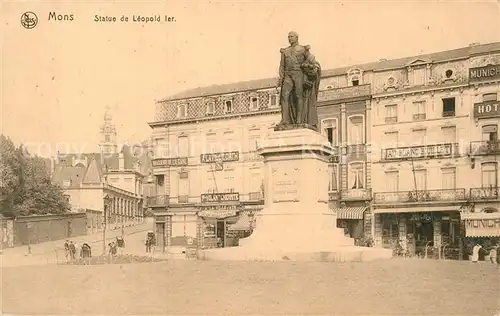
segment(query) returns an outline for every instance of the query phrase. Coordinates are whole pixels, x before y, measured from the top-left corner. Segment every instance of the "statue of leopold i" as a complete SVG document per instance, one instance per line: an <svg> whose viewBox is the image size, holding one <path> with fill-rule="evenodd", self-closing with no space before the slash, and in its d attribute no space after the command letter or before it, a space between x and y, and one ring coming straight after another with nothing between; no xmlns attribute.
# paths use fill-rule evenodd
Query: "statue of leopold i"
<svg viewBox="0 0 500 316"><path fill-rule="evenodd" d="M316 104L321 76L321 67L310 52L310 45L303 46L298 44L298 34L291 31L288 35L290 46L286 48L281 49L281 59L279 73L278 88L281 87L280 102L282 113L282 119L276 129L305 128L303 127L317 129L318 120Z"/></svg>

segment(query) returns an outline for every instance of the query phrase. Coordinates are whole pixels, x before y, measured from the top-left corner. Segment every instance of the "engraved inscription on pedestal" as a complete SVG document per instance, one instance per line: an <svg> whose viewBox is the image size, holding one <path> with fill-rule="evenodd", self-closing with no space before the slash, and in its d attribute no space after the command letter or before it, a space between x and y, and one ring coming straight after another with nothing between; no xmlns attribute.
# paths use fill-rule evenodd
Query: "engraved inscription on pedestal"
<svg viewBox="0 0 500 316"><path fill-rule="evenodd" d="M273 187L273 203L286 202L299 202L298 173L299 169L295 168L287 170L281 170L274 168L272 169Z"/></svg>

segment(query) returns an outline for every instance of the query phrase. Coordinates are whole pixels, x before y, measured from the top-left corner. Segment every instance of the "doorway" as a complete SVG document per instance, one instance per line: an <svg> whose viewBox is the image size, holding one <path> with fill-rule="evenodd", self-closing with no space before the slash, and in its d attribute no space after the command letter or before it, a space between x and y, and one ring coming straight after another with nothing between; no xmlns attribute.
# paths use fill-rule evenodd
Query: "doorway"
<svg viewBox="0 0 500 316"><path fill-rule="evenodd" d="M165 252L165 223L156 223L156 240L158 249L159 249L163 252Z"/></svg>
<svg viewBox="0 0 500 316"><path fill-rule="evenodd" d="M433 223L425 221L426 222L414 222L409 224L413 226L412 229L413 235L412 246L414 247L416 255L425 254L425 250L426 246L432 246L434 242L434 232Z"/></svg>
<svg viewBox="0 0 500 316"><path fill-rule="evenodd" d="M216 229L217 247L220 248L225 247L225 242L226 228L226 224L225 220L217 220Z"/></svg>

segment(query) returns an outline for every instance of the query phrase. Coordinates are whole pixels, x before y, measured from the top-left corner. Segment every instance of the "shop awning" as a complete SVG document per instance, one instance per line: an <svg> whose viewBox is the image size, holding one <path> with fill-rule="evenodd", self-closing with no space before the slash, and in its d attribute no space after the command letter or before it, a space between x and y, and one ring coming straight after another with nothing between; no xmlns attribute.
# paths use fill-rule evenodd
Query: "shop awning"
<svg viewBox="0 0 500 316"><path fill-rule="evenodd" d="M249 212L247 211L242 211L238 220L235 224L229 226L229 230L236 231L248 231L255 227L255 217L253 216L249 216Z"/></svg>
<svg viewBox="0 0 500 316"><path fill-rule="evenodd" d="M467 237L485 237L500 236L500 212L488 213L480 212L482 213L461 213L461 219L465 221L465 228Z"/></svg>
<svg viewBox="0 0 500 316"><path fill-rule="evenodd" d="M360 207L347 207L335 208L334 211L337 215L337 219L363 219L363 217L364 213L367 208L366 206L362 206Z"/></svg>
<svg viewBox="0 0 500 316"><path fill-rule="evenodd" d="M412 207L388 208L377 208L373 210L373 213L379 214L382 213L405 213L424 212L428 212L451 211L459 211L460 207L461 206L436 206L421 205Z"/></svg>

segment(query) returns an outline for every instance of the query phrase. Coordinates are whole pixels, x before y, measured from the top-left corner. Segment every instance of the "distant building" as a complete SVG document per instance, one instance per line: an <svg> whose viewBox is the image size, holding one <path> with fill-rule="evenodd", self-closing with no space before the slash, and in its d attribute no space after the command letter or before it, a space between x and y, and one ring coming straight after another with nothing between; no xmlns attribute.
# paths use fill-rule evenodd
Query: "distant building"
<svg viewBox="0 0 500 316"><path fill-rule="evenodd" d="M99 145L100 153L58 153L54 163L53 181L60 184L73 210L91 210L96 215L90 224L95 228L100 228L103 221L102 214L107 209L107 222L113 227L129 225L142 221L147 206L144 202L144 197L148 195L144 188L151 185L147 183L151 170L151 161L149 157L148 147L131 147L125 144L118 153L117 150L116 129L111 116L107 108L104 118L104 123L100 128L101 141Z"/></svg>

